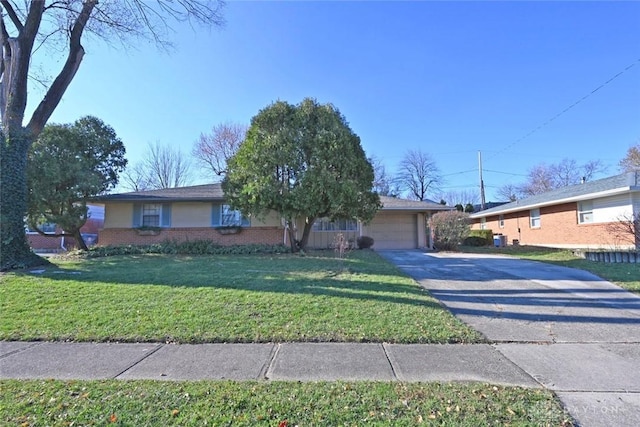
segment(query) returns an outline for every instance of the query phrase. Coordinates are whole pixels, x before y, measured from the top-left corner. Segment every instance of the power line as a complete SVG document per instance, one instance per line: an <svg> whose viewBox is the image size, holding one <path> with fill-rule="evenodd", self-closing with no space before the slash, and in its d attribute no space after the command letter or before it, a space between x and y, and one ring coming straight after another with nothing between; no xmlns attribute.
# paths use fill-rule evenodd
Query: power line
<svg viewBox="0 0 640 427"><path fill-rule="evenodd" d="M529 175L523 174L513 173L497 171L492 170L484 169L485 172L489 172L501 174L515 176L519 176L526 177Z"/></svg>
<svg viewBox="0 0 640 427"><path fill-rule="evenodd" d="M493 157L507 150L532 135L558 118L604 87L636 65L640 62L640 58L625 68L581 98L576 101L554 116L544 122L519 139L508 145L503 149L498 151L490 157Z"/></svg>

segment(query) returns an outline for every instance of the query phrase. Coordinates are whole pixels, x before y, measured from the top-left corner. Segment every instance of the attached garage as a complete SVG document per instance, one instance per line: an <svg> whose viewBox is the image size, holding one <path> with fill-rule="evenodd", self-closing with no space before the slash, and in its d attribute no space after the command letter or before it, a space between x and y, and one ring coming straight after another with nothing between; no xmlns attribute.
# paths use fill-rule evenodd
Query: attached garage
<svg viewBox="0 0 640 427"><path fill-rule="evenodd" d="M381 196L382 208L370 223L361 226L361 235L367 235L374 239L374 249L384 250L393 249L408 249L423 248L432 246L427 228L427 220L431 215L440 211L453 209L431 201L417 201Z"/></svg>
<svg viewBox="0 0 640 427"><path fill-rule="evenodd" d="M418 228L418 216L424 218L424 216L413 213L394 213L381 211L372 222L364 226L363 233L364 234L374 238L374 249L413 249L420 247Z"/></svg>

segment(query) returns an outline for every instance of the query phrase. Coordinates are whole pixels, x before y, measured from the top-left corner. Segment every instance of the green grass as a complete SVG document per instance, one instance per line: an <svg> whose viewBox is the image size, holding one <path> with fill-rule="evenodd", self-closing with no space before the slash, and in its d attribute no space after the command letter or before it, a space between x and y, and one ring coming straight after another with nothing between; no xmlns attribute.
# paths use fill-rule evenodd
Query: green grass
<svg viewBox="0 0 640 427"><path fill-rule="evenodd" d="M544 262L562 266L585 270L590 272L604 279L615 283L624 288L636 293L640 293L640 267L638 264L626 263L615 263L593 262L577 256L570 250L549 248L530 246L509 246L504 248L486 247L461 247L460 250L464 252L501 254L514 256L520 258Z"/></svg>
<svg viewBox="0 0 640 427"><path fill-rule="evenodd" d="M6 273L0 277L0 340L53 340L192 343L207 342L283 342L289 341L426 343L431 342L479 342L481 336L456 319L412 280L372 251L354 251L344 260L335 259L333 252L326 251L304 257L290 254L264 256L254 255L195 256L159 255L119 256L81 260L52 259L54 265L41 274L26 272Z"/></svg>
<svg viewBox="0 0 640 427"><path fill-rule="evenodd" d="M5 380L0 382L0 424L30 426L106 425L141 426L145 425L182 426L223 425L246 426L263 426L412 425L475 426L485 425L556 426L571 425L571 420L551 392L546 390L499 387L484 384L398 383L363 382L353 383L338 382L302 383L280 382L198 382L106 381L25 381Z"/></svg>

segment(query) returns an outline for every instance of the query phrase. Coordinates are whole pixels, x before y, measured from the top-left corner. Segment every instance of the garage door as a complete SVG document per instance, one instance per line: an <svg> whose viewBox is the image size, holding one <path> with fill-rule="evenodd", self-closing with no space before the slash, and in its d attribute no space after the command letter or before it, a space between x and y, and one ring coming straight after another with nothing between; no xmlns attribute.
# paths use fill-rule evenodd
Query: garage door
<svg viewBox="0 0 640 427"><path fill-rule="evenodd" d="M417 248L418 244L417 223L416 214L385 214L379 213L369 225L365 229L367 235L371 236L374 240L374 249L410 249Z"/></svg>

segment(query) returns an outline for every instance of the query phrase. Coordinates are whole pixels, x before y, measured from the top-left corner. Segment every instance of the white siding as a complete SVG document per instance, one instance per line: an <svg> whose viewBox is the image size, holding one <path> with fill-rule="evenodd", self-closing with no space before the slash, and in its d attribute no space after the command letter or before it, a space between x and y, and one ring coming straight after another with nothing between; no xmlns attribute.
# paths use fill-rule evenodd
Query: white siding
<svg viewBox="0 0 640 427"><path fill-rule="evenodd" d="M640 192L638 193L634 193L632 194L633 204L633 211L635 215L639 215L640 213Z"/></svg>
<svg viewBox="0 0 640 427"><path fill-rule="evenodd" d="M623 195L614 196L598 199L593 199L593 209L594 223L598 223L613 222L617 221L621 218L632 215L632 205L631 194L625 194Z"/></svg>

